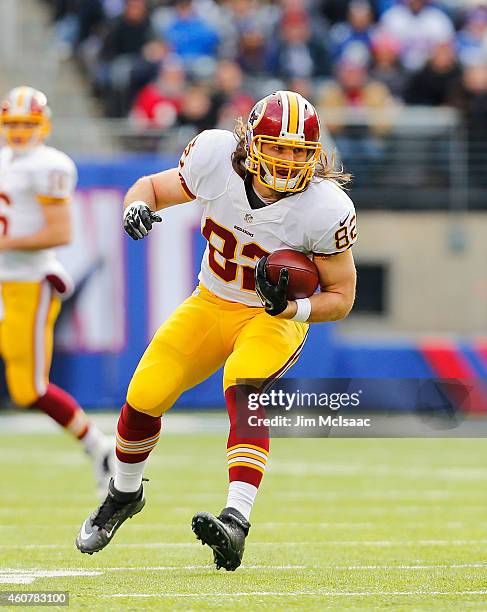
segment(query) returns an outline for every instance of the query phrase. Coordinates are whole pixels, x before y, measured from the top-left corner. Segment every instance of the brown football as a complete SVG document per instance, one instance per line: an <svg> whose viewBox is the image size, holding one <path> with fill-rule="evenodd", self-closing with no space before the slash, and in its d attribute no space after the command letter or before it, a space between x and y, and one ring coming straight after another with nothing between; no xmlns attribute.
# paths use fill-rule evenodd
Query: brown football
<svg viewBox="0 0 487 612"><path fill-rule="evenodd" d="M288 299L299 299L309 297L316 291L319 283L319 275L315 264L309 259L303 253L289 249L284 249L273 252L269 256L267 262L267 277L271 283L277 284L279 277L279 273L282 268L287 268L289 271L289 282L287 294Z"/></svg>

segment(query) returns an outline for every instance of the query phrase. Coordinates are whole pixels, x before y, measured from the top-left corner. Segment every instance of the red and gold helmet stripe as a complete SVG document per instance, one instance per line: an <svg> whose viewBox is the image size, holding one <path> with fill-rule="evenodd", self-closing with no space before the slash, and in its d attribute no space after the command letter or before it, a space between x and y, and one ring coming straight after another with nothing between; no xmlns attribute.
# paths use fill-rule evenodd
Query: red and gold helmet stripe
<svg viewBox="0 0 487 612"><path fill-rule="evenodd" d="M299 104L297 94L293 92L288 92L287 96L289 99L289 127L288 132L292 134L298 133Z"/></svg>

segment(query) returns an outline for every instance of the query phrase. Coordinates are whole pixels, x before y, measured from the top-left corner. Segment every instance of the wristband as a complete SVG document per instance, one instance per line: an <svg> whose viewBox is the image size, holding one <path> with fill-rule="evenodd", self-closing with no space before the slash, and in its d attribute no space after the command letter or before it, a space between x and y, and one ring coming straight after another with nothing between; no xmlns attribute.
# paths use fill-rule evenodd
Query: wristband
<svg viewBox="0 0 487 612"><path fill-rule="evenodd" d="M307 322L310 316L311 312L311 303L309 298L302 299L298 299L294 301L296 301L297 309L296 313L290 320L294 321L303 322Z"/></svg>

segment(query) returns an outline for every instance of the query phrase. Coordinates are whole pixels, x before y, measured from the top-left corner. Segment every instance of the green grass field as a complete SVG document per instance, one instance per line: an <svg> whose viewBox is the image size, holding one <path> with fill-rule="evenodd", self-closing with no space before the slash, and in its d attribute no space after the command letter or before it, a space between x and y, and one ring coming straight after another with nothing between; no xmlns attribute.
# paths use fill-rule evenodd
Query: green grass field
<svg viewBox="0 0 487 612"><path fill-rule="evenodd" d="M255 506L243 565L234 573L214 570L210 550L196 542L190 527L192 514L199 510L219 511L225 503L226 487L225 438L219 435L169 435L162 437L146 475L151 479L146 488L147 505L143 512L122 527L109 547L93 556L81 555L73 544L79 524L96 505L89 462L67 435L46 434L42 435L4 435L0 437L1 485L0 520L0 590L68 590L71 608L91 610L215 610L342 610L346 609L443 610L486 610L487 606L487 459L486 440L383 440L273 440L271 463Z"/></svg>

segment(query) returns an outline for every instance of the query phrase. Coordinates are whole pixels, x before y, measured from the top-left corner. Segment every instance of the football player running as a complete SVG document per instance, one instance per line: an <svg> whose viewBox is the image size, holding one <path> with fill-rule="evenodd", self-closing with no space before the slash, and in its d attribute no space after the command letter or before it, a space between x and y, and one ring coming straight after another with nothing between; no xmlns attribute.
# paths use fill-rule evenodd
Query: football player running
<svg viewBox="0 0 487 612"><path fill-rule="evenodd" d="M114 444L91 422L72 396L48 381L53 348L53 329L60 310L61 300L70 294L72 281L56 257L54 248L68 243L71 239L71 221L69 204L77 179L76 167L71 159L62 152L43 144L50 131L50 112L45 94L30 87L18 87L9 92L1 104L0 113L0 135L5 144L0 150L0 353L4 362L7 386L10 397L19 407L40 409L78 439L92 460L99 496L105 498L114 458Z"/></svg>
<svg viewBox="0 0 487 612"><path fill-rule="evenodd" d="M157 443L161 427L161 416L174 404L183 391L198 384L224 365L223 386L230 424L227 451L230 484L226 505L218 516L203 511L194 515L192 529L200 540L212 548L216 566L233 571L240 565L250 524L249 517L267 462L270 447L267 430L251 438L237 427L237 392L240 399L257 390L241 383L253 379L268 382L281 375L298 359L307 335L309 323L339 320L348 314L354 302L356 274L350 246L357 240L354 206L341 186L348 177L336 171L321 149L319 119L313 106L297 92L278 91L256 103L245 126L237 126L236 135L224 130L205 130L186 147L178 167L137 180L125 196L124 229L135 240L143 238L161 218L156 212L166 207L193 200L203 204L201 231L207 242L196 291L159 328L141 359L131 381L118 423L115 473L106 500L82 525L75 544L84 554L104 549L122 523L142 509L145 503L142 476L148 456ZM266 278L266 256L283 247L298 250L313 258L319 272L321 291L307 299L287 301L288 270L283 270L276 286Z"/></svg>

